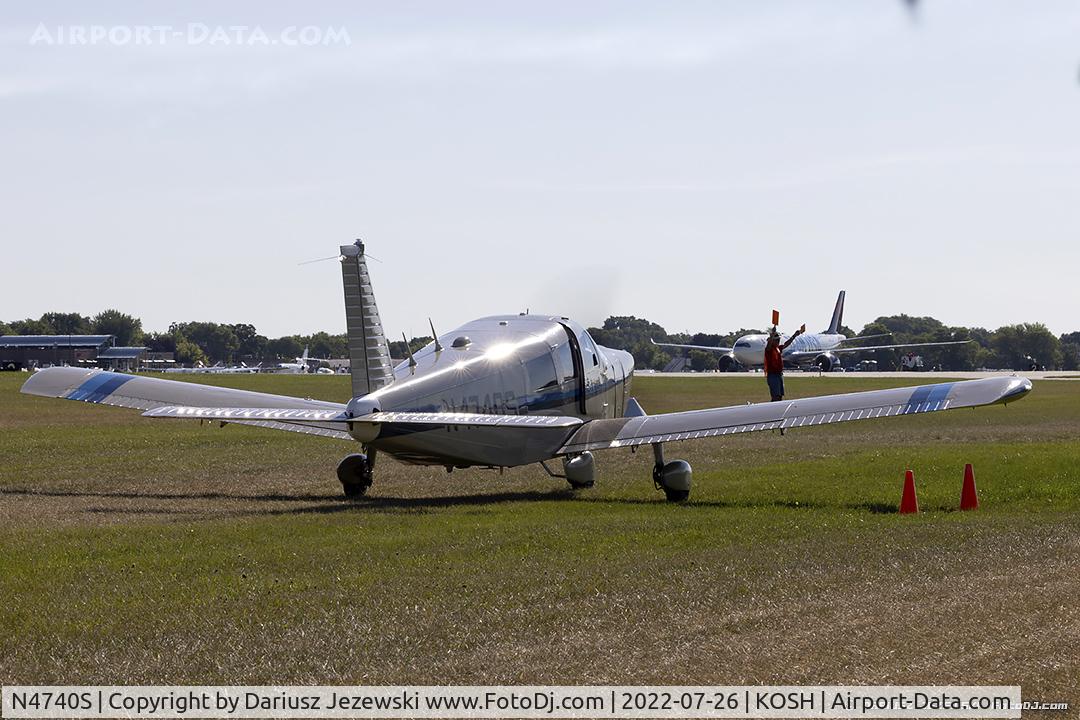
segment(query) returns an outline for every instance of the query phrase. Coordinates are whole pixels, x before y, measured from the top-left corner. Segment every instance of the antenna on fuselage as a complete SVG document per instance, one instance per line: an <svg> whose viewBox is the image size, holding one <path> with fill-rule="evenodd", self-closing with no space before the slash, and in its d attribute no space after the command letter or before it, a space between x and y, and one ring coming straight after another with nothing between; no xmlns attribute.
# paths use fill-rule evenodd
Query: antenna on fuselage
<svg viewBox="0 0 1080 720"><path fill-rule="evenodd" d="M442 347L435 330L431 319L429 316L429 326L431 329L436 353L441 352L443 348Z"/></svg>
<svg viewBox="0 0 1080 720"><path fill-rule="evenodd" d="M405 344L405 348L408 354L409 358L409 365L410 369L415 369L418 363L416 362L412 352L407 338L405 332L403 332L403 340Z"/></svg>

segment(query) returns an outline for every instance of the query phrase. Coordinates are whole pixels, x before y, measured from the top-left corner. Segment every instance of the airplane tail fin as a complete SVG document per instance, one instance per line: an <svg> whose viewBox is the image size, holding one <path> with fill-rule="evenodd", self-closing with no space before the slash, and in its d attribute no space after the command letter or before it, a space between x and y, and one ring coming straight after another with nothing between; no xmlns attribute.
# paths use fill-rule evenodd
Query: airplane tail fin
<svg viewBox="0 0 1080 720"><path fill-rule="evenodd" d="M842 325L842 319L846 292L842 289L839 293L836 303L829 326L825 332L831 334L838 334L840 326Z"/></svg>
<svg viewBox="0 0 1080 720"><path fill-rule="evenodd" d="M364 244L358 239L354 244L340 247L353 397L360 397L391 383L394 378L388 345L381 323L364 254Z"/></svg>

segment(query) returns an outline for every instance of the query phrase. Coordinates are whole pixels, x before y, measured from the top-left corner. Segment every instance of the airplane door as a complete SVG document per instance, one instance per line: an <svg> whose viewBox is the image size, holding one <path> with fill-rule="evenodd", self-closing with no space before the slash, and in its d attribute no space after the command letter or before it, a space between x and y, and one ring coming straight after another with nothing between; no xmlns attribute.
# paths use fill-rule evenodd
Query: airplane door
<svg viewBox="0 0 1080 720"><path fill-rule="evenodd" d="M611 370L606 358L597 347L587 331L583 331L579 338L585 380L586 410L589 417L597 418L614 417L614 409L612 405L614 394L605 390Z"/></svg>
<svg viewBox="0 0 1080 720"><path fill-rule="evenodd" d="M576 335L571 328L564 324L562 324L568 339L567 343L561 345L556 351L556 364L559 368L560 378L565 388L572 389L574 411L583 416L587 414L586 397L585 372L581 348Z"/></svg>

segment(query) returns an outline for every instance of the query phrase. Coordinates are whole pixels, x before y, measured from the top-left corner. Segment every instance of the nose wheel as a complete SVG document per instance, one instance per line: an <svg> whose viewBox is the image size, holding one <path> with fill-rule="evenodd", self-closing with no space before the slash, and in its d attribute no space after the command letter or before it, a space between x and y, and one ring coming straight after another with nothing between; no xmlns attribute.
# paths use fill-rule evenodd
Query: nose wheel
<svg viewBox="0 0 1080 720"><path fill-rule="evenodd" d="M337 468L338 478L342 485L343 493L346 498L352 499L362 497L372 484L375 453L373 449L367 454L359 453L346 456L339 464Z"/></svg>

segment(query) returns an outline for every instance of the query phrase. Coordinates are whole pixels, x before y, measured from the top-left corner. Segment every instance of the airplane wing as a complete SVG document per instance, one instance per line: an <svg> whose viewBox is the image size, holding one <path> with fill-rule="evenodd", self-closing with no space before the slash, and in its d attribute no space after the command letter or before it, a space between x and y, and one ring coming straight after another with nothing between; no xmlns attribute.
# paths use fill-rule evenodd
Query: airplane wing
<svg viewBox="0 0 1080 720"><path fill-rule="evenodd" d="M360 425L370 429L374 438L383 427L394 426L467 427L490 426L516 428L562 429L567 432L584 421L575 417L535 415L500 415L446 412L427 413L390 411L353 417L346 414L344 404L103 371L66 367L57 367L38 371L21 388L22 393L144 410L143 416L155 419L189 419L250 425L348 440L354 439L349 431Z"/></svg>
<svg viewBox="0 0 1080 720"><path fill-rule="evenodd" d="M888 350L968 344L973 340L957 341L912 343L901 344L851 347L836 347L828 350L788 352L784 354L785 360L797 361L804 359L811 359L825 353L847 353L880 350Z"/></svg>
<svg viewBox="0 0 1080 720"><path fill-rule="evenodd" d="M185 382L73 367L54 367L37 371L22 385L21 392L34 395L146 410L167 406L198 406L204 408L234 408L318 411L340 413L346 408L343 404ZM332 427L300 422L296 419L282 416L278 418L256 418L229 420L234 422L351 440L348 432Z"/></svg>
<svg viewBox="0 0 1080 720"><path fill-rule="evenodd" d="M755 431L810 426L1011 402L1025 396L1032 388L1031 380L1013 376L824 396L730 407L590 421L577 430L559 450L559 454L668 442Z"/></svg>
<svg viewBox="0 0 1080 720"><path fill-rule="evenodd" d="M658 343L650 338L650 341L652 345L660 347L668 347L684 349L692 349L697 350L718 352L726 354L732 352L733 348L728 347L710 346L704 346L687 344L665 343Z"/></svg>

